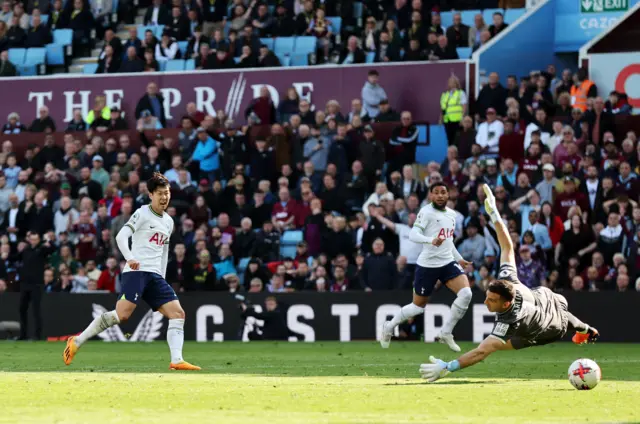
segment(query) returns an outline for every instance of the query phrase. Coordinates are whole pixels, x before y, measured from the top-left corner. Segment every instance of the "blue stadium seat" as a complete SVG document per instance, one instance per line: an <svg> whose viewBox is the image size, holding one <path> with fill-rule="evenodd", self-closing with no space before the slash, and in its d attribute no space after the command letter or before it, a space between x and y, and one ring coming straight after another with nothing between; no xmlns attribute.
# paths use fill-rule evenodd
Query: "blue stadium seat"
<svg viewBox="0 0 640 424"><path fill-rule="evenodd" d="M160 39L161 38L164 31L165 27L164 25L158 25L156 26L155 27L155 34L158 39Z"/></svg>
<svg viewBox="0 0 640 424"><path fill-rule="evenodd" d="M338 35L340 34L342 27L342 18L340 17L327 17L326 19L330 21L332 28L332 30L333 34Z"/></svg>
<svg viewBox="0 0 640 424"><path fill-rule="evenodd" d="M462 22L470 27L474 25L474 19L475 15L479 13L483 13L479 10L466 10L460 12L461 14ZM486 24L488 25L492 22L490 21Z"/></svg>
<svg viewBox="0 0 640 424"><path fill-rule="evenodd" d="M158 61L158 67L160 72L164 72L166 70L167 62L169 61L161 60L163 61Z"/></svg>
<svg viewBox="0 0 640 424"><path fill-rule="evenodd" d="M445 129L443 125L429 125L429 141L430 145L433 145L443 141L447 145L447 138Z"/></svg>
<svg viewBox="0 0 640 424"><path fill-rule="evenodd" d="M427 138L427 125L417 125L418 135L417 144L426 144L428 139Z"/></svg>
<svg viewBox="0 0 640 424"><path fill-rule="evenodd" d="M290 65L288 66L308 66L309 64L308 55L306 54L295 54L291 56L290 57Z"/></svg>
<svg viewBox="0 0 640 424"><path fill-rule="evenodd" d="M185 62L185 70L187 71L191 70L195 70L195 60L193 59L187 59Z"/></svg>
<svg viewBox="0 0 640 424"><path fill-rule="evenodd" d="M46 63L49 65L65 65L65 59L64 50L63 46L55 44L48 44L45 46L46 52Z"/></svg>
<svg viewBox="0 0 640 424"><path fill-rule="evenodd" d="M89 64L85 64L83 69L83 73L86 74L95 74L98 67L98 64L96 63L91 63Z"/></svg>
<svg viewBox="0 0 640 424"><path fill-rule="evenodd" d="M366 63L374 63L375 59L375 52L367 52L366 57Z"/></svg>
<svg viewBox="0 0 640 424"><path fill-rule="evenodd" d="M53 31L53 43L59 45L68 46L72 45L73 37L73 30L69 29L57 29Z"/></svg>
<svg viewBox="0 0 640 424"><path fill-rule="evenodd" d="M363 17L363 8L364 10L363 4L361 1L357 1L353 3L353 10L354 18L357 19L362 19Z"/></svg>
<svg viewBox="0 0 640 424"><path fill-rule="evenodd" d="M296 254L297 254L296 247L297 246L280 246L280 253L281 257L286 258L286 257L295 258Z"/></svg>
<svg viewBox="0 0 640 424"><path fill-rule="evenodd" d="M118 11L119 1L117 0L112 0L112 12L110 13L115 13L116 15Z"/></svg>
<svg viewBox="0 0 640 424"><path fill-rule="evenodd" d="M445 29L449 27L453 24L453 14L457 12L453 11L446 11L440 13L442 26L446 27L445 28Z"/></svg>
<svg viewBox="0 0 640 424"><path fill-rule="evenodd" d="M224 33L224 37L227 38L230 30L231 28L231 23L229 22L227 22L223 30Z"/></svg>
<svg viewBox="0 0 640 424"><path fill-rule="evenodd" d="M298 230L286 230L281 237L281 245L291 245L295 246L296 245L303 240L304 235L302 231Z"/></svg>
<svg viewBox="0 0 640 424"><path fill-rule="evenodd" d="M266 45L268 49L273 51L275 42L274 38L260 38L260 43Z"/></svg>
<svg viewBox="0 0 640 424"><path fill-rule="evenodd" d="M504 14L504 9L487 9L483 10L483 17L487 25L492 25L493 21L493 14L497 12Z"/></svg>
<svg viewBox="0 0 640 424"><path fill-rule="evenodd" d="M250 257L240 258L237 268L237 269L239 272L244 273L251 259Z"/></svg>
<svg viewBox="0 0 640 424"><path fill-rule="evenodd" d="M315 52L316 46L317 38L312 36L299 36L301 37L296 37L294 51L297 54L310 54Z"/></svg>
<svg viewBox="0 0 640 424"><path fill-rule="evenodd" d="M37 70L37 66L33 65L19 65L17 66L18 74L21 76L34 76L38 75Z"/></svg>
<svg viewBox="0 0 640 424"><path fill-rule="evenodd" d="M40 65L45 63L46 59L46 48L29 48L26 52L24 63L26 65Z"/></svg>
<svg viewBox="0 0 640 424"><path fill-rule="evenodd" d="M165 71L170 72L180 72L185 70L185 61L181 59L177 59L175 60L169 60L166 64Z"/></svg>
<svg viewBox="0 0 640 424"><path fill-rule="evenodd" d="M275 41L274 51L276 55L289 54L293 52L295 40L295 37L278 37Z"/></svg>
<svg viewBox="0 0 640 424"><path fill-rule="evenodd" d="M472 52L472 48L470 47L460 47L456 49L457 51L457 53L460 59L469 59L470 57Z"/></svg>
<svg viewBox="0 0 640 424"><path fill-rule="evenodd" d="M282 66L285 67L286 67L290 66L291 60L291 59L288 55L280 54L276 54L276 55L280 61Z"/></svg>
<svg viewBox="0 0 640 424"><path fill-rule="evenodd" d="M181 52L181 57L185 57L188 44L188 41L179 41L178 43L180 54Z"/></svg>
<svg viewBox="0 0 640 424"><path fill-rule="evenodd" d="M428 164L429 160L430 160L428 156L429 154L429 146L418 145L417 147L416 145L416 153L415 162L419 164L424 165Z"/></svg>
<svg viewBox="0 0 640 424"><path fill-rule="evenodd" d="M40 15L41 20L41 24L45 25L48 23L49 15ZM33 16L30 17L30 23L29 21L30 26L33 26Z"/></svg>
<svg viewBox="0 0 640 424"><path fill-rule="evenodd" d="M505 12L505 22L509 24L511 24L521 17L522 16L526 14L526 9L524 8L520 8L518 9L506 9Z"/></svg>
<svg viewBox="0 0 640 424"><path fill-rule="evenodd" d="M239 57L235 57L234 60L235 64L238 64L240 62L241 58Z"/></svg>
<svg viewBox="0 0 640 424"><path fill-rule="evenodd" d="M164 30L164 25L146 25L148 26L143 25L139 25L137 28L137 32L138 38L143 39L144 39L144 35L147 30L151 30L157 38L161 37Z"/></svg>
<svg viewBox="0 0 640 424"><path fill-rule="evenodd" d="M16 66L21 66L24 62L26 53L26 49L22 48L12 48L8 50L8 60L13 64Z"/></svg>

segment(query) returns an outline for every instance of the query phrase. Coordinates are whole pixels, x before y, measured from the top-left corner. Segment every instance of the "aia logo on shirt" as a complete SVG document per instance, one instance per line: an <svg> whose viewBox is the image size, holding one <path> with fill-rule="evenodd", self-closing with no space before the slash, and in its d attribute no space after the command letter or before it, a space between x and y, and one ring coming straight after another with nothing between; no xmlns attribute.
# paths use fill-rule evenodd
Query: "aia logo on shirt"
<svg viewBox="0 0 640 424"><path fill-rule="evenodd" d="M168 242L168 238L164 235L159 233L155 233L149 240L150 243L155 244L159 246L162 246Z"/></svg>
<svg viewBox="0 0 640 424"><path fill-rule="evenodd" d="M441 228L441 229L437 237L438 238L444 239L449 238L453 238L454 236L454 229L449 229Z"/></svg>

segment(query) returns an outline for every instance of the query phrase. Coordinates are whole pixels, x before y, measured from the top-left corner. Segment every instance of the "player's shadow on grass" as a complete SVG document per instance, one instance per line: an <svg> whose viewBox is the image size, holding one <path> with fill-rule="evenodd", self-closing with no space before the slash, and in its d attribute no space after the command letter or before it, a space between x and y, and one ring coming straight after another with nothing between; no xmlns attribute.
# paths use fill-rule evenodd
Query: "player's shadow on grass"
<svg viewBox="0 0 640 424"><path fill-rule="evenodd" d="M426 385L430 386L441 385L449 385L453 386L458 385L471 385L494 384L504 384L504 381L489 380L485 381L476 380L460 379L456 379L439 381L435 383L429 383L422 379L418 381L395 383L385 383L384 386L411 386Z"/></svg>

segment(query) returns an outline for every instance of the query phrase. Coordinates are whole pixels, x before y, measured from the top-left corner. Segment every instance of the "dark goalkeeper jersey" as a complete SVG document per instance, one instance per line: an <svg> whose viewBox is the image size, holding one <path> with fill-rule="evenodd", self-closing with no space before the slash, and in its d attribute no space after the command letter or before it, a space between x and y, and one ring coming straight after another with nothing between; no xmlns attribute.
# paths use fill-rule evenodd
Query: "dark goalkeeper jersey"
<svg viewBox="0 0 640 424"><path fill-rule="evenodd" d="M500 267L499 278L515 283L516 295L511 308L505 312L497 314L494 326L491 335L500 339L506 343L509 339L516 350L532 346L547 344L561 339L567 331L568 321L568 306L565 298L544 287L540 287L530 290L519 282L517 278L517 270L511 265L505 264Z"/></svg>

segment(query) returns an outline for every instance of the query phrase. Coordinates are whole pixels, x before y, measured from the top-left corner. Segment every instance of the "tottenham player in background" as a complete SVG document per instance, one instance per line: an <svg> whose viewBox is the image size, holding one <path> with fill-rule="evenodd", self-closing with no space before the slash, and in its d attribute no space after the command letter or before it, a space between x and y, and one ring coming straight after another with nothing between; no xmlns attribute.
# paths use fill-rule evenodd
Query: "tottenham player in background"
<svg viewBox="0 0 640 424"><path fill-rule="evenodd" d="M171 355L170 369L179 370L199 370L201 368L190 364L183 359L182 352L184 341L184 326L185 314L175 292L165 280L165 276L168 259L169 241L174 225L172 218L165 212L170 202L170 185L166 177L156 172L147 183L151 204L143 206L134 213L116 237L117 244L127 263L121 276L122 292L114 310L103 314L95 319L79 336L70 338L63 354L64 363L69 366L76 353L83 343L110 327L125 321L130 317L140 300L144 300L153 310L162 313L169 321L167 337ZM129 249L129 238L132 238L132 250Z"/></svg>
<svg viewBox="0 0 640 424"><path fill-rule="evenodd" d="M430 356L430 363L421 365L420 370L422 377L430 382L436 381L450 373L473 365L483 360L492 353L498 350L524 349L528 347L547 344L560 340L566 333L569 325L577 331L573 337L573 343L580 344L597 341L599 335L598 331L584 323L568 311L568 304L565 298L545 287L538 287L532 290L522 284L518 279L513 244L507 228L497 210L494 195L486 184L482 186L486 195L485 209L494 224L501 250L499 279L490 283L487 289L485 303L489 311L496 313L494 328L489 336L475 349L466 353L454 361L446 362Z"/></svg>
<svg viewBox="0 0 640 424"><path fill-rule="evenodd" d="M452 332L456 324L465 314L472 297L472 293L464 269L469 263L463 259L455 247L453 240L456 223L456 212L446 206L449 199L448 187L443 182L438 182L431 185L429 190L431 203L421 209L409 235L409 240L423 245L422 250L418 258L414 282L413 302L403 307L392 319L383 324L380 343L383 348L388 347L395 328L401 323L424 312L424 309L438 280L458 295L452 305L450 317L444 324L436 339L442 343L446 343L452 351L460 352L460 347L455 343Z"/></svg>

